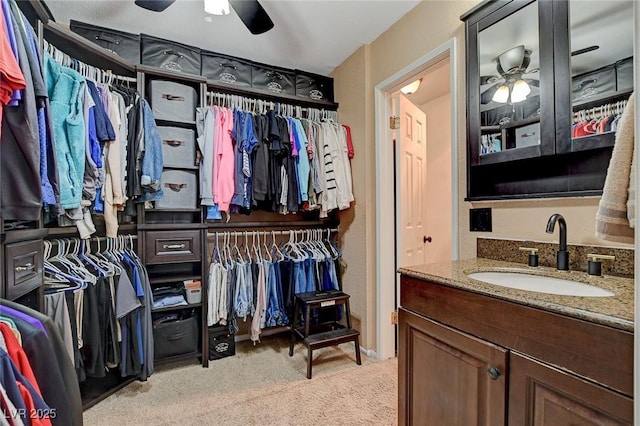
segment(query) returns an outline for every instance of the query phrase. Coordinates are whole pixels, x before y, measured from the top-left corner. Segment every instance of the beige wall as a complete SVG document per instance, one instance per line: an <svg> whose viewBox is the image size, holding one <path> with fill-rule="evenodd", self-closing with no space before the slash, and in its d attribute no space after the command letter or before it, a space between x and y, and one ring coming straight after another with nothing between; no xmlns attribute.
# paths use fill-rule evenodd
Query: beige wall
<svg viewBox="0 0 640 426"><path fill-rule="evenodd" d="M460 15L473 7L478 1L458 1L424 0L371 44L361 48L339 66L332 74L335 79L336 99L339 104L340 121L352 127L356 155L352 163L356 207L340 214L344 260L349 265L344 275L344 289L352 295L352 313L362 321L362 346L375 350L376 309L375 208L375 125L373 92L376 85L451 39L455 39L457 54L453 60L457 68L456 80L457 94L451 94L457 105L459 211L457 219L459 230L459 258L475 257L477 237L484 236L545 241L557 241L557 236L543 233L547 218L556 211L566 216L568 227L568 239L570 243L624 246L619 244L610 244L593 238L597 198L586 199L580 198L552 200L507 201L490 203L474 203L473 207L493 207L493 234L470 233L468 211L472 204L464 201L466 193L465 75L464 61L465 37L463 22L459 20ZM393 241L385 241L380 244L393 244Z"/></svg>

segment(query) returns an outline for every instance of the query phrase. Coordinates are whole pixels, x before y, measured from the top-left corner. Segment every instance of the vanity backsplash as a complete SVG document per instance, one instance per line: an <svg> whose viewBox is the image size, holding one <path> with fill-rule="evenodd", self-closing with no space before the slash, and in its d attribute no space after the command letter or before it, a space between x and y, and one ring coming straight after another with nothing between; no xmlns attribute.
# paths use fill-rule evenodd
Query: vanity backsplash
<svg viewBox="0 0 640 426"><path fill-rule="evenodd" d="M556 252L558 248L558 243L541 242L522 240L512 240L485 238L477 238L477 257L496 260L527 264L528 260L528 253L519 249L521 247L538 248L539 266L556 267ZM634 250L619 248L595 246L576 245L568 244L570 270L587 272L588 254L603 254L615 256L615 260L606 260L602 262L602 273L606 275L633 278L634 274Z"/></svg>

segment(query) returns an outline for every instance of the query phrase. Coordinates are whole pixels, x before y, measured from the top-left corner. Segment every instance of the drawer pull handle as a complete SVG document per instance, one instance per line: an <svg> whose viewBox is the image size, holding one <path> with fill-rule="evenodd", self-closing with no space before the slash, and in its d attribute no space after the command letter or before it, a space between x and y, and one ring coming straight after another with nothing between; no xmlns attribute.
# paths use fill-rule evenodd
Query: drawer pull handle
<svg viewBox="0 0 640 426"><path fill-rule="evenodd" d="M183 249L187 246L184 243L182 244L167 244L163 245L163 249Z"/></svg>
<svg viewBox="0 0 640 426"><path fill-rule="evenodd" d="M175 183L165 183L164 185L165 187L170 189L175 192L180 192L182 189L187 187L187 184L181 183L183 184Z"/></svg>
<svg viewBox="0 0 640 426"><path fill-rule="evenodd" d="M499 369L492 367L487 370L489 377L493 380L497 380L501 373Z"/></svg>
<svg viewBox="0 0 640 426"><path fill-rule="evenodd" d="M178 140L163 140L164 143L172 147L177 147L181 146L185 144L185 142Z"/></svg>
<svg viewBox="0 0 640 426"><path fill-rule="evenodd" d="M120 41L103 34L101 34L94 37L98 40L104 41L118 45L120 44Z"/></svg>
<svg viewBox="0 0 640 426"><path fill-rule="evenodd" d="M179 101L183 102L185 101L185 97L183 96L168 94L162 94L162 98L167 100L170 101Z"/></svg>
<svg viewBox="0 0 640 426"><path fill-rule="evenodd" d="M31 263L28 263L23 266L17 266L14 268L16 272L22 272L30 270L33 270L35 267L35 265Z"/></svg>

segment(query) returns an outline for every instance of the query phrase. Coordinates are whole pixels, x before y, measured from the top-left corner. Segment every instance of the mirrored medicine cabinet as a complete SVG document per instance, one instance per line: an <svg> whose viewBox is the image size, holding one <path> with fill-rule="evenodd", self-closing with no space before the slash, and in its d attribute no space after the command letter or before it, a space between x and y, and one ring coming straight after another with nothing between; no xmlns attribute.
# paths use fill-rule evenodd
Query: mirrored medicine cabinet
<svg viewBox="0 0 640 426"><path fill-rule="evenodd" d="M633 0L599 2L540 0L484 1L461 17L466 25L467 133L467 200L580 196L601 194L615 138L616 124L633 89Z"/></svg>

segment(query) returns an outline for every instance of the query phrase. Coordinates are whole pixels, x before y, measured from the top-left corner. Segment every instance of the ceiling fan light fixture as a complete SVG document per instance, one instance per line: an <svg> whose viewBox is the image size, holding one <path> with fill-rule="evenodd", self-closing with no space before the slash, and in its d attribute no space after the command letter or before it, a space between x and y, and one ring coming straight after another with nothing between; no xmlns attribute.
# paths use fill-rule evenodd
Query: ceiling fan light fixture
<svg viewBox="0 0 640 426"><path fill-rule="evenodd" d="M422 78L420 78L405 86L400 89L401 92L406 95L410 95L416 92L421 84Z"/></svg>
<svg viewBox="0 0 640 426"><path fill-rule="evenodd" d="M230 8L228 0L204 0L204 11L209 14L216 15L226 15L230 13Z"/></svg>
<svg viewBox="0 0 640 426"><path fill-rule="evenodd" d="M506 85L502 85L497 89L492 98L492 101L500 103L505 103L508 101L509 97L509 87Z"/></svg>
<svg viewBox="0 0 640 426"><path fill-rule="evenodd" d="M514 83L513 88L511 92L511 102L514 103L520 102L526 100L527 95L531 92L531 88L529 86L524 80L520 79Z"/></svg>

